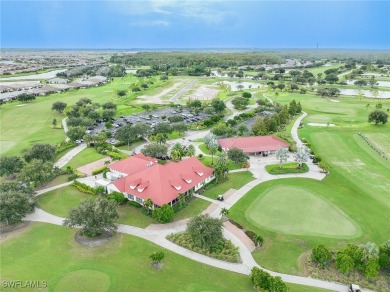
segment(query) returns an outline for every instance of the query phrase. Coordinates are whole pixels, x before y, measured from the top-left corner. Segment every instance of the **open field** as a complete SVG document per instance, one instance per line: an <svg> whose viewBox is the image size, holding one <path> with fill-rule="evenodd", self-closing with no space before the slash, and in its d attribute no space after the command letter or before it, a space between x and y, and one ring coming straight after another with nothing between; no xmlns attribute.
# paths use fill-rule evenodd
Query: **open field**
<svg viewBox="0 0 390 292"><path fill-rule="evenodd" d="M248 276L233 273L211 267L185 258L142 239L126 235L119 234L103 246L91 248L81 246L74 241L75 230L50 224L32 223L25 232L4 241L1 247L2 251L1 255L2 271L1 280L12 279L24 280L37 279L47 279L50 291L184 291L252 291L251 283ZM161 250L165 252L164 267L161 271L152 268L149 256L152 252ZM149 282L145 279L154 279Z"/></svg>
<svg viewBox="0 0 390 292"><path fill-rule="evenodd" d="M318 73L322 73L323 76L321 77L324 78L325 76L324 71L328 70L329 69L333 69L338 68L344 65L345 64L334 64L336 65L328 66L317 67L309 68L305 69L307 70L315 75L316 78Z"/></svg>
<svg viewBox="0 0 390 292"><path fill-rule="evenodd" d="M0 127L1 131L0 152L1 155L18 155L22 153L24 149L28 148L35 143L44 143L57 144L65 139L65 135L63 129L52 129L52 122L55 117L60 122L65 116L65 114L59 114L51 109L53 102L60 101L66 102L70 106L74 104L81 98L90 98L93 102L102 103L112 101L118 105L117 116L143 112L141 105L135 104L134 99L139 95L146 94L156 88L164 86L164 81L157 81L147 89L138 93L132 93L130 90L126 97L118 98L116 94L116 90L129 90L129 86L139 79L128 74L126 77L116 79L106 85L87 89L73 90L62 93L39 97L34 101L26 104L25 106L17 106L22 104L16 101L5 104L0 107Z"/></svg>

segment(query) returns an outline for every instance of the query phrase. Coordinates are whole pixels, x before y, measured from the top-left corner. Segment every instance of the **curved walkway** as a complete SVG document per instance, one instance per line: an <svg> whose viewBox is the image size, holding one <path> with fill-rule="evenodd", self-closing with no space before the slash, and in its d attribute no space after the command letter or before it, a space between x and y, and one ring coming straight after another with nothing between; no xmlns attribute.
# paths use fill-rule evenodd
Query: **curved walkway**
<svg viewBox="0 0 390 292"><path fill-rule="evenodd" d="M186 249L175 244L165 238L169 234L184 231L186 227L186 219L179 222L175 222L171 224L149 229L144 229L132 226L120 224L118 226L118 232L128 234L142 238L190 259L219 268L243 274L249 275L253 266L258 267L268 272L274 276L280 276L285 282L338 291L347 291L347 285L310 278L279 273L268 270L258 265L252 256L251 251L243 241L229 230L231 228L224 228L223 231L225 237L233 242L239 249L242 263L231 263L211 258ZM326 175L313 167L309 167L309 173L290 175L271 175L266 172L263 166L258 169L250 169L251 172L255 172L257 178L234 192L225 202L217 202L215 210L209 215L215 217L220 217L220 212L221 208L230 208L251 189L260 183L271 180L288 177L305 177L320 180ZM52 224L61 225L64 219L46 212L40 209L36 209L35 212L26 216L25 220L43 222ZM307 114L303 113L295 122L291 132L292 135L297 144L302 145L297 132L299 124ZM38 192L41 194L51 190L55 187ZM363 289L361 291L371 291Z"/></svg>

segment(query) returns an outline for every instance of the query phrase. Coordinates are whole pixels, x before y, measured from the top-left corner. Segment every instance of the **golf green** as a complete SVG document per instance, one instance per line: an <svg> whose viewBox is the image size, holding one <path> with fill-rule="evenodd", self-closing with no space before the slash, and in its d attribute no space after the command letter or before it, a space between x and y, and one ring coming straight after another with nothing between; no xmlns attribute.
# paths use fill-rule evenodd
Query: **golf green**
<svg viewBox="0 0 390 292"><path fill-rule="evenodd" d="M257 198L247 209L245 215L248 220L255 225L269 230L298 235L341 237L353 237L359 235L360 232L355 223L337 207L331 204L312 191L303 188L291 186L274 186L266 191L265 194Z"/></svg>

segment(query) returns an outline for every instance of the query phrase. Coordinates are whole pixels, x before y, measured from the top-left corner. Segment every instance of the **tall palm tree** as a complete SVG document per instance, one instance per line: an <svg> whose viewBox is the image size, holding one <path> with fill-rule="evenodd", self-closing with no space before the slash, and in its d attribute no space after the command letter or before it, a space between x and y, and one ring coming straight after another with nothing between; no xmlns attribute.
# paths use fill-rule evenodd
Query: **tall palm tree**
<svg viewBox="0 0 390 292"><path fill-rule="evenodd" d="M192 157L194 156L196 151L194 145L190 144L191 145L188 145L186 152L186 156Z"/></svg>
<svg viewBox="0 0 390 292"><path fill-rule="evenodd" d="M212 160L211 165L215 164L214 163L213 161L214 155L218 150L219 149L215 146L213 145L208 148L210 149L208 149L212 157Z"/></svg>
<svg viewBox="0 0 390 292"><path fill-rule="evenodd" d="M222 209L221 207L220 214L222 216L222 220L225 220L229 213L229 210L227 208L223 207Z"/></svg>
<svg viewBox="0 0 390 292"><path fill-rule="evenodd" d="M149 215L150 213L150 211L153 205L153 202L151 198L147 198L143 203L143 205L146 210Z"/></svg>

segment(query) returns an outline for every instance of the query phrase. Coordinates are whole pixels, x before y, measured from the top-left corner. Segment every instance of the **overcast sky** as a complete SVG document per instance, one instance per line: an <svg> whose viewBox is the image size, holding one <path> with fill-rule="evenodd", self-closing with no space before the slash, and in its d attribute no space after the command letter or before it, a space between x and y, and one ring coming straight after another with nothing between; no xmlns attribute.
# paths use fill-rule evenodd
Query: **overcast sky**
<svg viewBox="0 0 390 292"><path fill-rule="evenodd" d="M35 1L1 0L1 48L93 48L97 49L110 48L124 49L131 48L290 48L315 48L318 42L319 48L390 49L390 1L315 1L231 1L227 0L205 1L182 0L178 1L150 1L146 0L132 1Z"/></svg>

